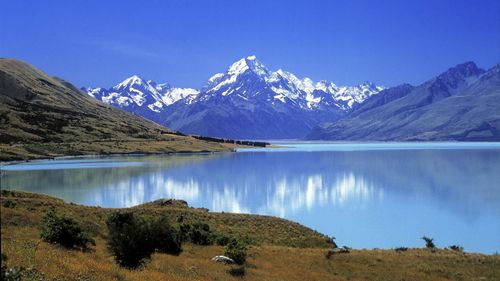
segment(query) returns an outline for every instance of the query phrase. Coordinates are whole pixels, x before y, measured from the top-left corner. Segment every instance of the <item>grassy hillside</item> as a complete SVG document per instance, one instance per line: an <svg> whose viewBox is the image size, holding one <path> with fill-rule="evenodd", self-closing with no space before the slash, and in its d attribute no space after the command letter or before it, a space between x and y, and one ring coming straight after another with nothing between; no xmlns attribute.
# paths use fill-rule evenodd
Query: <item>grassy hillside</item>
<svg viewBox="0 0 500 281"><path fill-rule="evenodd" d="M188 221L202 221L218 232L235 236L248 236L251 242L244 280L500 280L500 257L446 250L410 249L401 253L391 250L354 250L347 254L337 254L328 259L324 258L328 245L325 236L296 223L274 217L210 212L206 210L191 208L181 202L166 203L160 201L129 208L133 211L144 216L156 216L166 213L173 222L181 215ZM155 253L143 267L136 270L125 269L117 266L106 246L107 229L104 223L105 215L115 210L96 207L89 207L66 203L61 200L43 195L21 192L1 191L1 249L8 257L7 266L33 267L39 276L43 276L44 280L236 280L226 271L231 267L211 261L212 256L223 254L223 246L204 246L184 244L182 253L178 256ZM50 206L79 221L84 227L97 234L95 246L89 251L70 250L40 241L40 221L43 214Z"/></svg>
<svg viewBox="0 0 500 281"><path fill-rule="evenodd" d="M106 153L135 153L139 152L152 153L190 151L213 151L230 150L232 145L199 140L188 136L178 135L168 129L122 110L108 106L86 95L64 80L52 77L30 65L14 59L0 59L0 161L58 156L63 155L72 155Z"/></svg>

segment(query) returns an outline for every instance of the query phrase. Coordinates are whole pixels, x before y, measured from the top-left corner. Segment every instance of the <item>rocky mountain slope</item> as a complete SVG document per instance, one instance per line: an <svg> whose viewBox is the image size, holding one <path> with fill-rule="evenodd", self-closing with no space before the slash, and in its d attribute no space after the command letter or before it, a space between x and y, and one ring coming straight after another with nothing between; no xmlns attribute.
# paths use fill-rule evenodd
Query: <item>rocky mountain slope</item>
<svg viewBox="0 0 500 281"><path fill-rule="evenodd" d="M496 141L500 140L500 64L486 71L480 69L472 61L450 68L445 72L416 87L404 85L384 90L354 109L351 113L341 120L315 128L306 138L310 139L335 140L393 140L408 141L421 140Z"/></svg>

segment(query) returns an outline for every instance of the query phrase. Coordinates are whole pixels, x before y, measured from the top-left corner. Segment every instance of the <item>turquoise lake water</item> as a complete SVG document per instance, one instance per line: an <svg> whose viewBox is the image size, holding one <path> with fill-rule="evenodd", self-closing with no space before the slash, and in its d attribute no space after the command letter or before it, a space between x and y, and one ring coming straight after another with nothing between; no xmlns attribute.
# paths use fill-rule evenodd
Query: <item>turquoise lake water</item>
<svg viewBox="0 0 500 281"><path fill-rule="evenodd" d="M490 253L500 252L500 143L276 143L284 148L262 149L242 149L235 153L195 154L152 156L117 156L37 161L2 166L1 188L22 190L47 194L81 204L108 207L126 207L162 198L185 199L191 206L208 208L212 211L236 212L273 215L296 221L321 232L336 237L338 244L359 248L421 247L425 243L419 238L425 235L434 238L438 247L460 244L467 251Z"/></svg>

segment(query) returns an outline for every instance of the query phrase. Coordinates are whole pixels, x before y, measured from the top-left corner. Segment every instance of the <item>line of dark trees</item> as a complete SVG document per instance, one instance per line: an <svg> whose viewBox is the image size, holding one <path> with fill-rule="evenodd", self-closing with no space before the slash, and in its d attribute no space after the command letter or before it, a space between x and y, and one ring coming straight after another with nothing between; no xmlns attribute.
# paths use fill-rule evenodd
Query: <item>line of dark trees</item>
<svg viewBox="0 0 500 281"><path fill-rule="evenodd" d="M260 147L265 147L270 144L266 142L251 141L227 139L210 137L200 136L193 136L195 135L191 136L197 139L208 141L223 143L230 143L234 144L251 146Z"/></svg>
<svg viewBox="0 0 500 281"><path fill-rule="evenodd" d="M216 142L221 143L228 143L240 145L254 146L257 147L265 147L271 143L266 142L252 141L242 140L238 140L219 138L203 136L191 135L194 138L201 140ZM188 135L178 132L174 132L175 135L188 136Z"/></svg>

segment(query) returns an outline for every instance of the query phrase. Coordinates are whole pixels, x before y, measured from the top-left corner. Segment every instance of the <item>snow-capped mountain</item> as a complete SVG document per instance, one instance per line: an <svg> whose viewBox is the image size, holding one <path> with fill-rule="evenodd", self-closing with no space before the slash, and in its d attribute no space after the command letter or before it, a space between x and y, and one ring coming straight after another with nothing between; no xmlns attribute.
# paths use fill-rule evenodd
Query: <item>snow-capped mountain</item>
<svg viewBox="0 0 500 281"><path fill-rule="evenodd" d="M315 82L309 78L298 79L294 74L283 70L270 71L253 55L234 62L225 72L216 74L209 78L205 86L200 90L188 88L176 88L166 84L157 84L152 81L147 81L135 75L109 89L97 88L83 88L90 95L106 103L125 109L182 132L212 136L238 138L297 138L305 136L313 126L325 122L333 122L346 114L356 105L381 91L383 87L367 82L357 86L338 86L332 82L326 81Z"/></svg>
<svg viewBox="0 0 500 281"><path fill-rule="evenodd" d="M233 94L245 99L251 99L261 95L272 103L280 102L285 103L290 102L301 108L308 109L315 109L322 105L329 106L336 106L346 111L352 108L355 103L361 103L367 98L383 90L384 88L368 82L353 87L343 86L337 86L332 82L324 81L314 82L309 78L299 79L294 74L280 69L274 72L270 71L254 56L250 56L241 59L231 65L228 69L226 73L218 73L209 78L208 82L202 90L204 94L201 100L207 100L209 97L219 95L225 96ZM255 83L261 87L256 89L254 87L247 90L249 81ZM273 93L267 96L263 95L264 90L269 90Z"/></svg>
<svg viewBox="0 0 500 281"><path fill-rule="evenodd" d="M161 114L169 106L176 102L181 101L187 104L191 103L199 93L199 91L191 88L179 88L173 87L166 83L158 84L150 80L147 81L136 75L133 75L117 85L109 89L99 88L83 88L84 91L91 96L108 104L122 108L135 113L139 115L143 115L148 118L155 115Z"/></svg>

